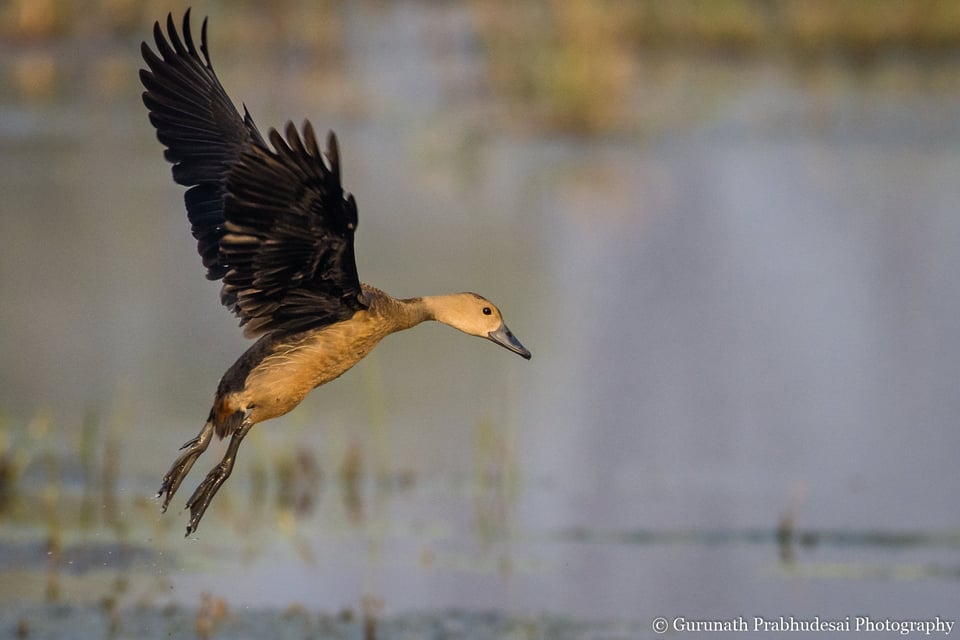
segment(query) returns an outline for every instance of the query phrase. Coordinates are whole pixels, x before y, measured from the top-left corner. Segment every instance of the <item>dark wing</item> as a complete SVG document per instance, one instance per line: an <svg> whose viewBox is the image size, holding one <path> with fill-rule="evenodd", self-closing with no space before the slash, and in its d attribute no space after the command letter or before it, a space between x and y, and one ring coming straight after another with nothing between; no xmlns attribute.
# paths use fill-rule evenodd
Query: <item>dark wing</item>
<svg viewBox="0 0 960 640"><path fill-rule="evenodd" d="M139 72L146 90L142 96L159 139L167 148L164 156L172 163L175 182L190 187L185 195L186 209L209 279L223 279L221 302L240 317L247 336L278 330L301 331L348 318L363 306L353 250L353 234L358 220L353 196L345 199L340 182L337 140L331 134L326 166L308 122L302 142L294 127L288 125L286 142L274 129L269 132L275 151L268 148L247 112L241 117L214 73L208 54L204 19L199 53L191 37L188 9L183 20L182 40L172 20L168 15L166 37L158 23L153 27L158 57L145 42L140 49L149 69Z"/></svg>
<svg viewBox="0 0 960 640"><path fill-rule="evenodd" d="M189 9L183 18L183 39L178 35L171 14L167 19L168 40L157 22L153 32L159 58L144 41L141 46L142 55L150 70L140 70L140 78L146 89L142 97L160 142L166 146L165 158L173 164L173 179L179 184L190 187L185 195L185 202L193 233L209 279L221 279L227 270L219 259L219 242L223 234L224 213L223 204L225 176L244 151L264 142L248 113L242 119L215 74L209 59L206 35L207 21L203 22L199 53L191 36Z"/></svg>
<svg viewBox="0 0 960 640"><path fill-rule="evenodd" d="M268 135L275 150L256 145L228 173L225 202L226 232L221 241L221 259L228 267L221 295L222 302L240 316L247 336L275 330L299 331L347 319L363 307L354 254L353 242L357 221L357 209L352 195L345 196L341 186L337 142L333 132L329 134L325 163L310 123L305 122L302 140L292 122L286 125L286 140L273 128Z"/></svg>

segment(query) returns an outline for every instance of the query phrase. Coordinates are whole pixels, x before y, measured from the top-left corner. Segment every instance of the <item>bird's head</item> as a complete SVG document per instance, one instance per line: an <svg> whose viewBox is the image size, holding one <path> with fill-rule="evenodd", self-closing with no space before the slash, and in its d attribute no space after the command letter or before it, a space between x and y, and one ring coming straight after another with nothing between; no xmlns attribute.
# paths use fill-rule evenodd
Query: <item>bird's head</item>
<svg viewBox="0 0 960 640"><path fill-rule="evenodd" d="M468 334L488 339L527 359L531 359L531 352L527 350L505 325L500 310L491 302L478 294L466 292L436 297L432 298L430 306L434 319Z"/></svg>

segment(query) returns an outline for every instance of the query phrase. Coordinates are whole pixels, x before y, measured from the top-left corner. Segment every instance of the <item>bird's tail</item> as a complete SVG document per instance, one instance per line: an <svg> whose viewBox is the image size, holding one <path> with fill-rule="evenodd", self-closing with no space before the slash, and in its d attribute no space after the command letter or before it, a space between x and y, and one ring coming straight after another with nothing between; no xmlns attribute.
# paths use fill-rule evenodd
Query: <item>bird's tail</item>
<svg viewBox="0 0 960 640"><path fill-rule="evenodd" d="M235 410L231 408L224 402L218 398L211 410L207 421L213 423L215 432L220 440L236 432L241 425L245 416L245 412L241 410Z"/></svg>

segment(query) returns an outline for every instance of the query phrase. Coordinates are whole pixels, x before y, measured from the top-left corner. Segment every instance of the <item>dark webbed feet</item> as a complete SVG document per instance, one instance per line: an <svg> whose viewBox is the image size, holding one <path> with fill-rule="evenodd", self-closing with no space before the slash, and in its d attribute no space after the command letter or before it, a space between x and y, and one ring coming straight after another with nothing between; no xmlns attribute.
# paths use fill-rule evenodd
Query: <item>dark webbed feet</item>
<svg viewBox="0 0 960 640"><path fill-rule="evenodd" d="M190 519L186 531L186 535L196 532L200 521L211 501L222 485L231 474L240 444L253 424L244 421L236 430L232 436L226 452L223 458L208 474L196 489L188 501L187 506L190 511Z"/></svg>
<svg viewBox="0 0 960 640"><path fill-rule="evenodd" d="M196 489L186 504L190 511L190 519L186 531L187 536L196 531L202 517L214 496L219 489L232 472L233 460L225 458L212 469Z"/></svg>
<svg viewBox="0 0 960 640"><path fill-rule="evenodd" d="M157 497L163 497L161 508L162 512L166 512L171 499L192 467L196 460L207 448L212 437L214 429L212 422L207 422L197 436L183 445L181 449L181 453L163 478Z"/></svg>

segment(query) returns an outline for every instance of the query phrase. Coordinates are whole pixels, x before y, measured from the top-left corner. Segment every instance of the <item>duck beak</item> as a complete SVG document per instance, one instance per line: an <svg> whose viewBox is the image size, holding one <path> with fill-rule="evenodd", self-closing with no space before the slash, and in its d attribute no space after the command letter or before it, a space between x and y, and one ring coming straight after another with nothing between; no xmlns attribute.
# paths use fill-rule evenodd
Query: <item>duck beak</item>
<svg viewBox="0 0 960 640"><path fill-rule="evenodd" d="M492 341L519 355L528 360L533 356L530 351L526 349L507 327L503 322L498 329L488 333L488 338Z"/></svg>

